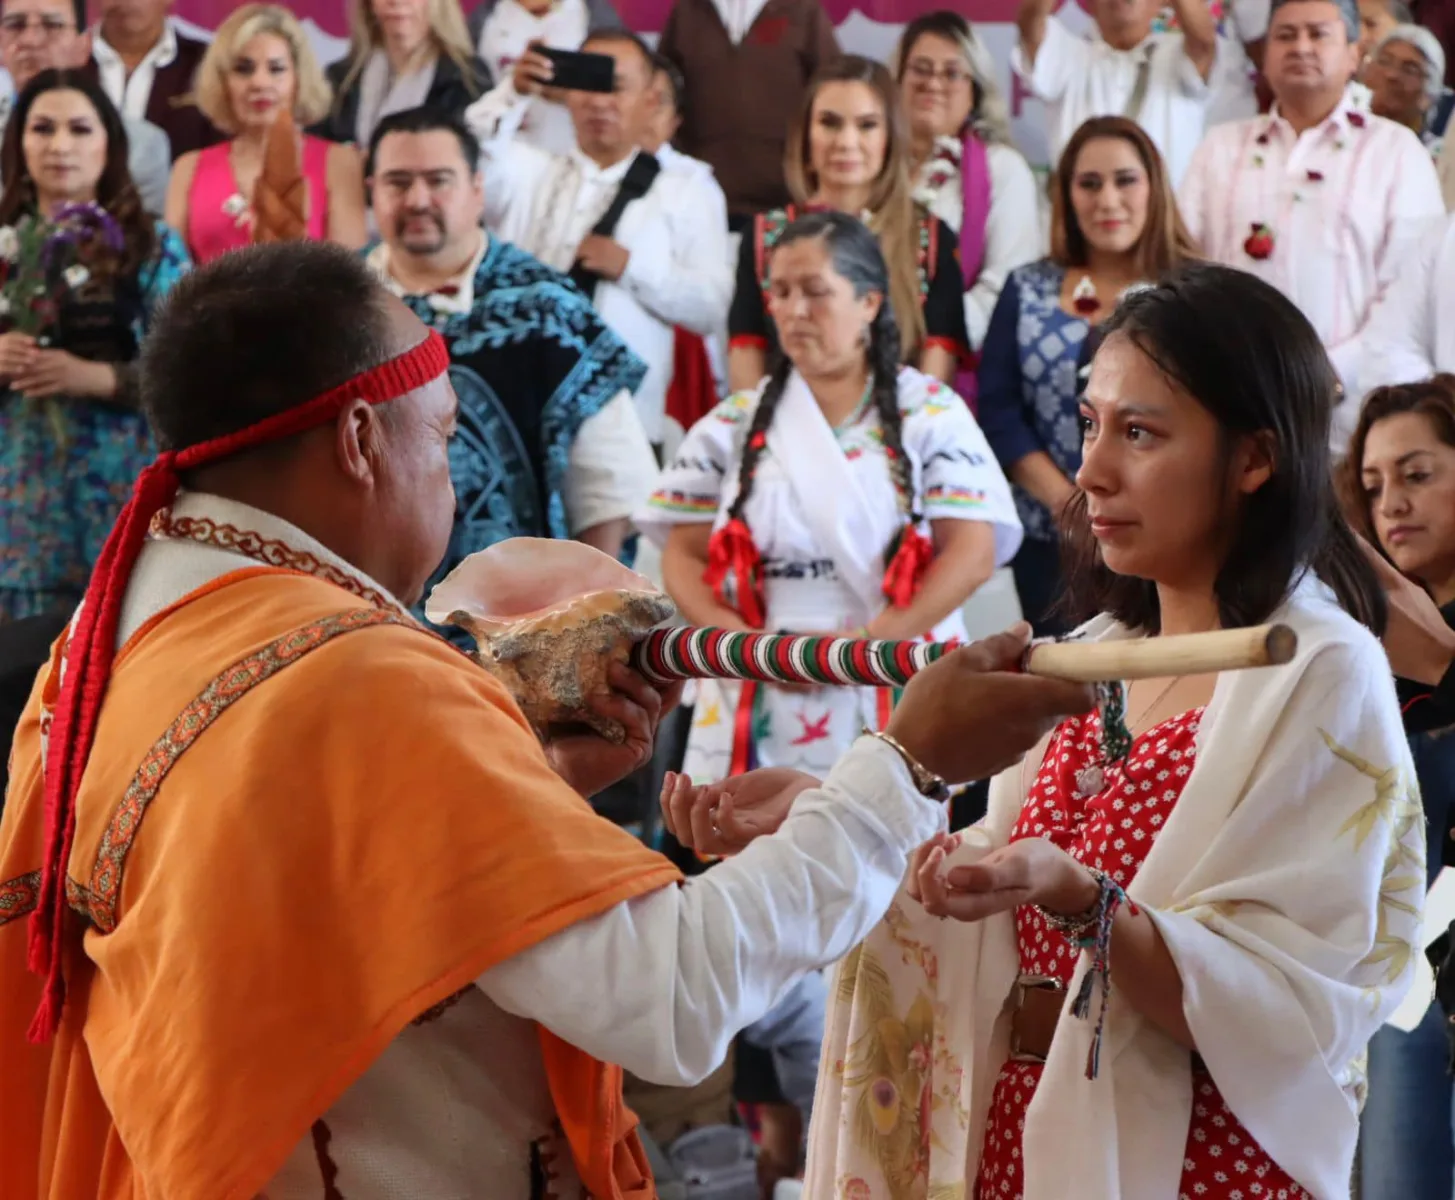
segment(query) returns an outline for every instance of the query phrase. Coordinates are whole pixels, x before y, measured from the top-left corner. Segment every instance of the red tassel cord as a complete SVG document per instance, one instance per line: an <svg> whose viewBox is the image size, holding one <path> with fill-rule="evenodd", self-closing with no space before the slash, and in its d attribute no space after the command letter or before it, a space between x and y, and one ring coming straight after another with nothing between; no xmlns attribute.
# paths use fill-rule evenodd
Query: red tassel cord
<svg viewBox="0 0 1455 1200"><path fill-rule="evenodd" d="M912 523L906 522L888 559L882 587L883 594L895 608L907 608L912 602L934 557L933 543Z"/></svg>
<svg viewBox="0 0 1455 1200"><path fill-rule="evenodd" d="M734 608L751 629L758 630L764 628L765 618L761 557L748 527L741 518L734 518L713 533L709 543L708 563L704 579L712 588L719 602ZM726 585L729 575L733 576L736 604L727 600Z"/></svg>
<svg viewBox="0 0 1455 1200"><path fill-rule="evenodd" d="M50 1040L59 1026L65 999L66 874L76 829L76 798L89 757L111 673L122 606L131 573L155 515L171 503L179 487L180 473L323 425L355 397L376 405L402 396L445 374L449 354L437 333L410 350L297 407L278 413L235 433L174 452L165 452L141 473L98 558L65 653L64 671L48 738L44 774L45 848L37 906L29 920L28 969L44 978L43 996L27 1035L33 1043Z"/></svg>

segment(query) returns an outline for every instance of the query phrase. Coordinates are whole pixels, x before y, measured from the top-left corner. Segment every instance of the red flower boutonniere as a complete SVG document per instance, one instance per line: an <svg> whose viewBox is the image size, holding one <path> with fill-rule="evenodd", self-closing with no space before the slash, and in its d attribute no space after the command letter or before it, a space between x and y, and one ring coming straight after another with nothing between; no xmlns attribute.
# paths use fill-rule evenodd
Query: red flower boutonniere
<svg viewBox="0 0 1455 1200"><path fill-rule="evenodd" d="M1350 111L1347 115L1349 123L1353 128L1360 129L1364 128L1367 122L1365 117L1362 113L1355 111Z"/></svg>
<svg viewBox="0 0 1455 1200"><path fill-rule="evenodd" d="M1273 231L1267 224L1257 222L1252 225L1252 232L1243 244L1244 251L1250 258L1260 261L1265 260L1271 256L1275 244Z"/></svg>
<svg viewBox="0 0 1455 1200"><path fill-rule="evenodd" d="M1306 178L1309 183L1318 183L1323 181L1325 177L1321 171L1311 169L1306 172Z"/></svg>

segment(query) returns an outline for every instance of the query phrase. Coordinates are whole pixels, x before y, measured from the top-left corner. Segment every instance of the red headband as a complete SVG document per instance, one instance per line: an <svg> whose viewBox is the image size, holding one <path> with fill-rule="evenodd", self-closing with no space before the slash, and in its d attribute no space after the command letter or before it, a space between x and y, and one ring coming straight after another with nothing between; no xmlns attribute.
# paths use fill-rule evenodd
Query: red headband
<svg viewBox="0 0 1455 1200"><path fill-rule="evenodd" d="M46 978L46 987L28 1035L33 1042L47 1041L57 1030L65 996L60 939L67 905L63 884L75 831L75 800L92 745L101 704L109 681L121 609L129 579L154 515L172 503L180 485L179 473L221 461L243 451L279 441L327 424L351 401L360 399L372 405L395 400L441 377L449 366L448 352L440 336L432 331L424 341L402 354L301 405L265 419L241 431L178 451L165 451L143 471L109 535L94 568L65 655L65 666L47 745L44 777L46 842L37 907L29 922L29 969Z"/></svg>

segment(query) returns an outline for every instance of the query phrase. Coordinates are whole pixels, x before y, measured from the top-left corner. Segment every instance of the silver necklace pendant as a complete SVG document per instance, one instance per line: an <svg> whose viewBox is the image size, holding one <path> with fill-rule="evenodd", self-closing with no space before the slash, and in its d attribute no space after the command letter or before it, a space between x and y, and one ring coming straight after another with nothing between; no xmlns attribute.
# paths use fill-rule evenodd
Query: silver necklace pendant
<svg viewBox="0 0 1455 1200"><path fill-rule="evenodd" d="M1084 799L1099 794L1105 786L1105 773L1103 767L1099 762L1079 771L1075 778L1077 797Z"/></svg>

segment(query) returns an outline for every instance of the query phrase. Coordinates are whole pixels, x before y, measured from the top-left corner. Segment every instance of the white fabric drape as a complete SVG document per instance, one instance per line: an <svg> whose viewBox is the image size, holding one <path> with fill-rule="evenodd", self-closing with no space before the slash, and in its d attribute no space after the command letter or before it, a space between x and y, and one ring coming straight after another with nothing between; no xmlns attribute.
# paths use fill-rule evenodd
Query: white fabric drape
<svg viewBox="0 0 1455 1200"><path fill-rule="evenodd" d="M1367 1042L1409 986L1424 883L1421 809L1387 660L1373 636L1338 609L1324 587L1310 579L1274 617L1297 631L1300 650L1289 666L1224 674L1202 721L1195 763L1178 803L1128 892L1155 921L1183 976L1184 1008L1199 1053L1232 1111L1276 1162L1319 1200L1348 1197ZM989 1098L1007 1049L1009 1005L1019 962L1012 913L974 924L934 920L902 893L883 923L843 965L828 1020L805 1192L816 1200L850 1193L860 1200L957 1195L974 1185ZM1118 994L1114 980L1097 1080L1084 1078L1093 1022L1063 1016L1024 1127L1025 1200L1164 1200L1176 1195L1192 1111L1190 1055L1131 1008ZM1027 793L1024 767L995 780L988 816L951 861L971 860L1006 841ZM1127 637L1129 632L1103 617L1082 631L1091 639Z"/></svg>

